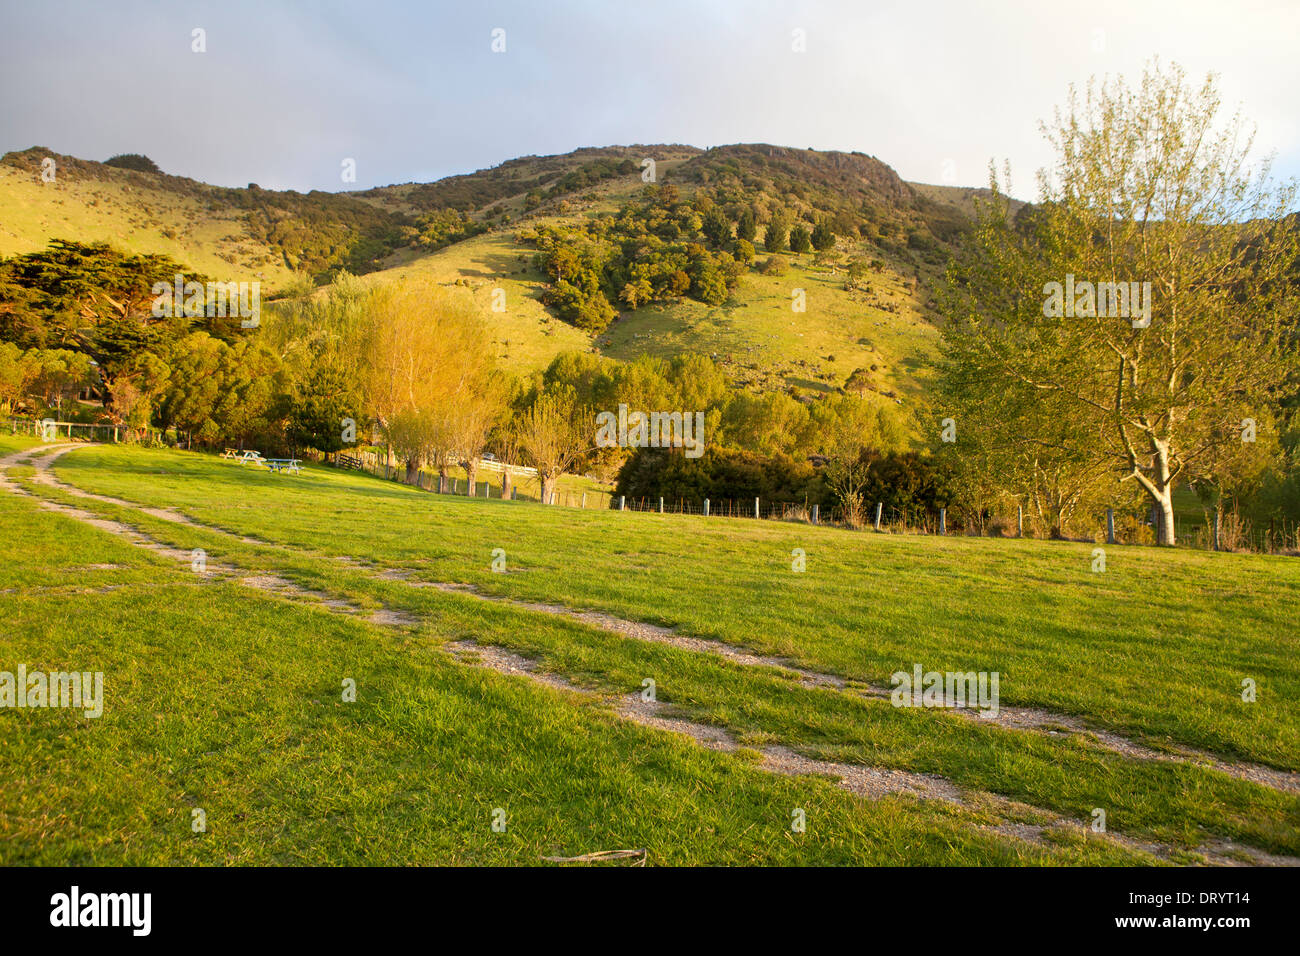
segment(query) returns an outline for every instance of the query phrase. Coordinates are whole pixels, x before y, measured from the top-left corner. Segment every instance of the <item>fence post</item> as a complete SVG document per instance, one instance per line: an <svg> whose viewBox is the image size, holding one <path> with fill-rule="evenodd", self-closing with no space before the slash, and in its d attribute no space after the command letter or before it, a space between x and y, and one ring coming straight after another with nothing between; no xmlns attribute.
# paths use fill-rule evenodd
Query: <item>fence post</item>
<svg viewBox="0 0 1300 956"><path fill-rule="evenodd" d="M705 498L703 504L703 516L709 516L709 499Z"/></svg>
<svg viewBox="0 0 1300 956"><path fill-rule="evenodd" d="M883 502L878 502L874 522L874 530L880 531L881 525L883 506Z"/></svg>
<svg viewBox="0 0 1300 956"><path fill-rule="evenodd" d="M1213 523L1213 550L1216 551L1220 550L1220 523L1221 513L1220 509L1217 505L1214 510Z"/></svg>
<svg viewBox="0 0 1300 956"><path fill-rule="evenodd" d="M1107 508L1107 543L1112 545L1115 544L1115 530L1114 513L1113 508Z"/></svg>
<svg viewBox="0 0 1300 956"><path fill-rule="evenodd" d="M819 504L812 504L812 524L817 525L819 522Z"/></svg>
<svg viewBox="0 0 1300 956"><path fill-rule="evenodd" d="M581 508L585 509L586 492L582 492L580 506Z"/></svg>
<svg viewBox="0 0 1300 956"><path fill-rule="evenodd" d="M624 512L625 508L625 496L620 496L619 503L619 510Z"/></svg>
<svg viewBox="0 0 1300 956"><path fill-rule="evenodd" d="M662 514L664 513L664 500L661 495L659 498L659 513Z"/></svg>
<svg viewBox="0 0 1300 956"><path fill-rule="evenodd" d="M1017 536L1023 538L1023 505L1018 504L1017 508L1018 512L1018 532Z"/></svg>
<svg viewBox="0 0 1300 956"><path fill-rule="evenodd" d="M946 535L946 508L941 508L939 512L939 529L938 531L939 535Z"/></svg>
<svg viewBox="0 0 1300 956"><path fill-rule="evenodd" d="M756 519L760 517L760 500L757 496L754 501L754 516Z"/></svg>

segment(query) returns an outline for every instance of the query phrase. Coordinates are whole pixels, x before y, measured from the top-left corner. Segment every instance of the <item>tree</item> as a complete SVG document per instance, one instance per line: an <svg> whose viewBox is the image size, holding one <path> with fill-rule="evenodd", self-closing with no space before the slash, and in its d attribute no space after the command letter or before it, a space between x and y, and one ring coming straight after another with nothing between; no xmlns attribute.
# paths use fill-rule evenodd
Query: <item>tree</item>
<svg viewBox="0 0 1300 956"><path fill-rule="evenodd" d="M623 287L620 293L620 299L626 304L629 309L634 310L649 301L653 295L653 287L649 281L643 278L627 282Z"/></svg>
<svg viewBox="0 0 1300 956"><path fill-rule="evenodd" d="M814 406L812 417L821 440L820 450L829 460L824 472L827 487L835 496L843 512L845 522L851 527L859 527L865 519L863 492L870 478L872 465L882 452L903 447L906 441L902 424L890 408L848 395L841 395Z"/></svg>
<svg viewBox="0 0 1300 956"><path fill-rule="evenodd" d="M1229 480L1251 421L1270 419L1280 390L1297 374L1295 269L1300 232L1287 217L1294 206L1295 188L1274 186L1267 165L1250 165L1253 135L1236 116L1221 124L1215 77L1193 89L1179 68L1162 69L1157 62L1134 90L1121 80L1089 85L1082 104L1072 89L1067 111L1047 133L1058 155L1054 176L1040 173L1040 203L1013 216L994 176L994 198L980 213L970 253L949 275L945 353L950 394L965 402L970 414L999 414L1034 424L1035 439L1079 459L1080 466L1101 462L1141 488L1159 514L1159 543L1174 544L1173 495L1178 484ZM1053 437L1047 415L1067 415L1063 437Z"/></svg>
<svg viewBox="0 0 1300 956"><path fill-rule="evenodd" d="M858 398L864 398L866 393L875 389L875 383L868 369L862 368L857 368L850 375L846 381L844 387L846 391L855 393Z"/></svg>
<svg viewBox="0 0 1300 956"><path fill-rule="evenodd" d="M239 335L239 316L218 317L185 315L180 303L165 309L155 309L156 283L170 291L178 273L195 282L205 281L174 260L162 255L130 255L116 250L105 243L80 243L53 239L45 250L7 259L0 263L0 338L26 348L65 348L82 352L99 367L95 389L111 416L124 421L126 414L116 409L116 386L120 376L130 388L132 409L138 404L137 383L131 384L131 376L139 371L138 357L145 352L161 355L196 328L230 342Z"/></svg>
<svg viewBox="0 0 1300 956"><path fill-rule="evenodd" d="M764 235L764 246L766 251L770 253L781 252L785 247L788 228L788 221L783 214L774 214L767 224Z"/></svg>
<svg viewBox="0 0 1300 956"><path fill-rule="evenodd" d="M811 251L812 247L809 233L806 227L801 222L790 231L789 238L790 248L792 252L801 254Z"/></svg>
<svg viewBox="0 0 1300 956"><path fill-rule="evenodd" d="M570 391L556 394L542 393L521 417L518 431L520 447L524 455L537 470L543 503L552 504L557 479L594 444L592 417L576 405Z"/></svg>
<svg viewBox="0 0 1300 956"><path fill-rule="evenodd" d="M731 239L731 222L720 208L715 205L704 214L702 221L702 232L709 241L715 248L723 245Z"/></svg>
<svg viewBox="0 0 1300 956"><path fill-rule="evenodd" d="M739 219L736 230L736 235L738 239L752 243L756 236L756 227L754 214L751 208L746 207L742 212Z"/></svg>
<svg viewBox="0 0 1300 956"><path fill-rule="evenodd" d="M820 252L827 251L835 246L835 235L828 221L824 219L816 224L811 234L811 243L813 248Z"/></svg>
<svg viewBox="0 0 1300 956"><path fill-rule="evenodd" d="M367 407L393 447L406 459L406 482L415 483L420 465L438 458L443 475L447 461L457 452L455 432L449 424L457 408L476 401L475 391L490 372L493 362L482 317L469 299L427 281L409 281L398 287L383 287L373 292L367 306L370 324L365 347L363 387Z"/></svg>
<svg viewBox="0 0 1300 956"><path fill-rule="evenodd" d="M342 370L330 364L322 364L312 370L307 379L299 384L290 412L287 437L292 446L310 448L331 456L344 448L344 419L350 419L355 423L360 415L358 398L354 384Z"/></svg>
<svg viewBox="0 0 1300 956"><path fill-rule="evenodd" d="M472 497L476 491L477 471L491 431L504 410L506 382L497 373L480 376L471 394L448 410L451 436L467 475L467 494Z"/></svg>
<svg viewBox="0 0 1300 956"><path fill-rule="evenodd" d="M139 154L118 154L105 161L103 165L143 172L161 174L161 169L149 157Z"/></svg>

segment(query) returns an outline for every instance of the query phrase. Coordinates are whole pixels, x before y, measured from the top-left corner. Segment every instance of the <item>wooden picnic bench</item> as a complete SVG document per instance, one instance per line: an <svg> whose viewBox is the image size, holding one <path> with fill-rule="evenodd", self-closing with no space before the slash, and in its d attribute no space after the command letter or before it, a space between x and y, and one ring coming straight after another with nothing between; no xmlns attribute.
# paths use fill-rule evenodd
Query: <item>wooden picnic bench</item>
<svg viewBox="0 0 1300 956"><path fill-rule="evenodd" d="M225 448L223 452L219 456L220 458L227 459L232 459L237 457L240 453L238 450L230 448Z"/></svg>
<svg viewBox="0 0 1300 956"><path fill-rule="evenodd" d="M261 457L260 453L255 450L247 450L238 454L233 458L236 462L242 464L246 463L263 464L266 460Z"/></svg>
<svg viewBox="0 0 1300 956"><path fill-rule="evenodd" d="M290 471L296 474L301 472L301 460L297 459L261 459L260 462L264 464L273 472Z"/></svg>

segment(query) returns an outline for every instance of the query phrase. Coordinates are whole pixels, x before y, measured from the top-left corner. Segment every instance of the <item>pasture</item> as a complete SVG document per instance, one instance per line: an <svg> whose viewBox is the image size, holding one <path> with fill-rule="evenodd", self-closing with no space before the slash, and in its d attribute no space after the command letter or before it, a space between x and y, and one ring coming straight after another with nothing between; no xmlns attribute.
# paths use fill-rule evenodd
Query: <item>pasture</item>
<svg viewBox="0 0 1300 956"><path fill-rule="evenodd" d="M648 864L1103 864L1293 862L1300 854L1300 679L1294 621L1300 602L1300 566L1289 558L1133 547L1108 548L1105 572L1093 571L1092 544L886 535L785 522L597 511L431 494L363 474L313 466L297 477L243 467L203 454L120 446L52 447L0 437L6 482L0 490L0 669L103 671L104 716L89 720L76 711L2 709L5 782L0 791L0 863L534 863L606 850L643 848ZM923 670L999 673L1001 714L991 720L953 709L892 706L890 674Z"/></svg>

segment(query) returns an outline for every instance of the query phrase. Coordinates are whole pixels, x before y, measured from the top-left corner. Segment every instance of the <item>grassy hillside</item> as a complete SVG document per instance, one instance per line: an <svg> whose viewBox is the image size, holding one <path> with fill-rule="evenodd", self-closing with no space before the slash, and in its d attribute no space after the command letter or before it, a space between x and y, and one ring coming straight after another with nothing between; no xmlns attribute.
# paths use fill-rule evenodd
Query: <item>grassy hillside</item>
<svg viewBox="0 0 1300 956"><path fill-rule="evenodd" d="M402 184L348 194L303 194L213 187L180 177L121 169L35 149L9 154L0 163L0 256L36 251L53 238L107 241L128 252L162 252L213 278L258 278L269 295L300 277L342 267L370 273L369 282L397 282L419 273L442 283L468 286L495 327L498 354L506 366L522 371L541 368L562 351L590 349L617 359L691 351L713 355L744 386L820 391L839 387L856 368L869 368L882 400L911 404L925 391L936 335L927 289L940 272L941 254L908 247L908 235L921 234L925 244L950 235L965 214L942 196L922 196L874 157L757 145L702 150L685 146L633 146L583 149L559 156L523 157L489 169L428 184ZM782 277L749 272L729 301L716 307L685 298L626 311L598 338L557 319L540 302L545 278L532 263L535 250L516 240L520 227L568 223L616 212L642 190L640 160L654 157L657 176L689 196L699 189L764 208L778 204L801 216L868 216L869 228L842 237L835 255L816 265L811 255L787 255L792 268ZM488 231L427 254L406 243L425 215L441 210L462 211ZM856 256L876 262L867 291L846 289L845 264ZM636 172L600 179L594 170L625 161L636 163ZM41 160L49 156L58 163L55 183L41 182ZM489 311L495 287L506 290L506 312ZM807 312L790 310L795 288L807 291Z"/></svg>
<svg viewBox="0 0 1300 956"><path fill-rule="evenodd" d="M243 189L216 187L178 176L126 169L58 154L36 147L0 158L0 256L38 251L54 238L108 242L126 251L164 253L214 279L263 282L265 293L274 293L296 275L317 276L341 267L363 272L402 243L401 229L409 220L346 194L262 191L255 183ZM52 182L41 178L45 160L55 162Z"/></svg>
<svg viewBox="0 0 1300 956"><path fill-rule="evenodd" d="M442 283L468 285L487 312L494 288L506 289L507 313L492 315L501 358L521 370L541 368L562 351L586 348L622 361L642 354L667 355L690 351L714 356L740 385L769 389L834 390L857 368L870 369L883 399L906 404L923 394L935 353L937 317L929 307L929 287L942 271L938 260L917 255L895 243L857 237L842 237L835 255L819 265L812 254L783 253L791 267L784 275L770 276L751 269L727 303L714 307L687 298L623 311L604 333L594 337L554 318L539 302L547 278L534 266L534 249L517 239L518 227L569 224L615 212L644 188L639 175L631 175L568 194L525 214L522 195L497 202L509 210L513 222L428 255L398 252L387 269L370 274L368 281L391 282L413 274L427 275ZM799 166L755 180L778 190L803 183L813 192L861 202L865 194L891 209L899 202L897 223L921 221L926 206L889 170L884 189L860 177L861 190L848 190L838 179L827 185ZM750 161L749 147L729 147L689 157L658 161L657 174L689 196L700 188L720 188L722 173ZM845 264L856 255L879 264L869 275L870 291L846 289ZM792 293L803 288L807 297L807 312L792 311ZM837 154L818 154L832 170Z"/></svg>

